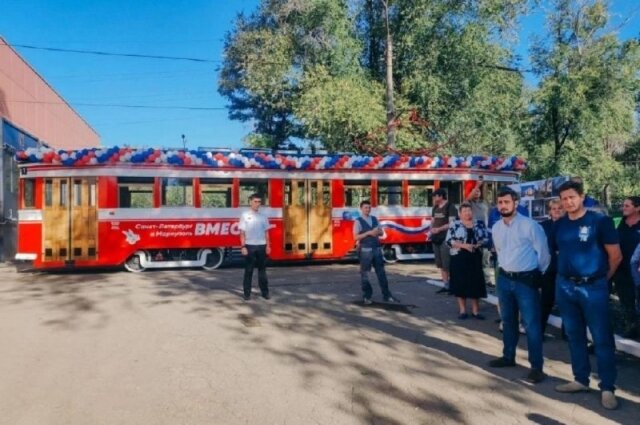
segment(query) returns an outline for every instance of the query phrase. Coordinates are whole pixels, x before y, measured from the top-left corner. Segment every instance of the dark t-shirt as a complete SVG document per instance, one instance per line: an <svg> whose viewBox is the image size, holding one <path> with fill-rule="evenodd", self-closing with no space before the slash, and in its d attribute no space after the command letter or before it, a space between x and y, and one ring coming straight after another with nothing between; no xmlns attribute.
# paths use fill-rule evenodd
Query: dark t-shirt
<svg viewBox="0 0 640 425"><path fill-rule="evenodd" d="M554 237L555 223L552 219L548 219L539 223L543 229L547 238L548 247L551 257L551 262L546 272L555 274L557 269L557 254L555 250L554 243Z"/></svg>
<svg viewBox="0 0 640 425"><path fill-rule="evenodd" d="M457 209L452 203L448 202L441 207L434 206L432 209L432 227L440 227L445 225L449 223L450 218L458 218ZM442 243L446 240L447 232L442 230L441 232L437 233L431 235L431 241L435 243Z"/></svg>
<svg viewBox="0 0 640 425"><path fill-rule="evenodd" d="M604 245L618 244L619 238L611 218L593 211L587 211L582 217L576 220L570 220L568 216L564 216L556 222L555 231L555 242L558 253L558 273L563 276L584 277L605 277L608 271L608 257Z"/></svg>
<svg viewBox="0 0 640 425"><path fill-rule="evenodd" d="M619 271L623 272L630 273L630 261L634 251L640 242L640 222L639 222L632 226L627 225L624 219L619 224L617 230L620 242L620 246L623 258L620 266Z"/></svg>

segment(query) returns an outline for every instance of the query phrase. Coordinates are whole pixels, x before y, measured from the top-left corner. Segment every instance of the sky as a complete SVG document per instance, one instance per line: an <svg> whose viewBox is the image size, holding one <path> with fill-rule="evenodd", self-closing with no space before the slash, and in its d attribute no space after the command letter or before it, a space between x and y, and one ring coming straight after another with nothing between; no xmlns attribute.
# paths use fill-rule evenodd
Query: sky
<svg viewBox="0 0 640 425"><path fill-rule="evenodd" d="M224 36L232 27L238 12L250 13L258 8L259 0L3 0L0 9L0 33L20 54L98 133L103 146L121 145L164 147L182 147L184 134L187 148L194 149L200 147L228 147L236 149L243 146L243 137L252 131L252 124L229 120L226 108L228 102L217 93L218 70L223 60ZM624 39L640 34L640 5L634 0L612 0L611 4L612 24L616 26L626 19L626 25L620 29L620 37ZM520 21L516 51L522 58L522 68L528 67L527 54L532 35L542 33L544 26L543 11L539 10ZM16 45L99 51L133 54L202 58L210 62L200 62L89 55L30 49ZM145 105L154 108L136 109L104 105ZM159 109L161 106L211 109ZM532 84L536 83L529 74L527 81Z"/></svg>

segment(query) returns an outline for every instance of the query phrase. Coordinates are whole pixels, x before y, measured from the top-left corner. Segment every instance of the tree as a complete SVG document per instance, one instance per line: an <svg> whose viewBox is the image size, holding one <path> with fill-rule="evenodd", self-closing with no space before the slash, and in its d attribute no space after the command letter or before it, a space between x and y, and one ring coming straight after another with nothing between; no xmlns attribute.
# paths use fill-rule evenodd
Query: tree
<svg viewBox="0 0 640 425"><path fill-rule="evenodd" d="M293 108L300 96L300 82L305 79L305 74L319 66L323 66L330 76L339 78L359 72L358 58L361 49L357 40L354 36L346 2L338 0L264 0L259 10L249 18L238 16L234 30L227 35L225 46L225 59L220 75L219 92L229 100L229 118L256 123L254 133L259 136L250 139L272 143L272 147L278 147L291 138L303 138L306 134L305 128L293 113Z"/></svg>
<svg viewBox="0 0 640 425"><path fill-rule="evenodd" d="M613 31L607 28L608 14L606 3L600 0L556 0L554 10L548 18L550 37L548 42L538 41L532 51L534 68L541 81L534 95L531 107L531 138L528 146L530 153L536 157L533 172L542 175L571 174L589 176L585 181L594 185L599 192L609 182L622 174L621 165L614 158L614 154L622 152L634 136L636 96L638 89L638 42L634 40L625 43L621 42Z"/></svg>

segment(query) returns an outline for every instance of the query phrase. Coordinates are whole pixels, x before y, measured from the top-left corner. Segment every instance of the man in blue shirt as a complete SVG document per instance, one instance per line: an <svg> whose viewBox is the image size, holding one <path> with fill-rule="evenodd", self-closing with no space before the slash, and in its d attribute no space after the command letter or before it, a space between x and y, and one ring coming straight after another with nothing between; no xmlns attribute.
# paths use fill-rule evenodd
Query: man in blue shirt
<svg viewBox="0 0 640 425"><path fill-rule="evenodd" d="M558 220L555 227L555 244L558 254L556 290L556 299L568 339L571 356L572 369L575 381L557 386L556 391L568 393L588 391L591 370L588 353L586 328L588 327L593 339L600 380L601 400L603 407L614 410L618 405L614 394L616 377L615 354L615 343L612 328L609 298L608 280L613 276L622 259L618 238L612 219L596 212L587 210L584 205L584 191L581 183L573 181L562 183L559 189L560 196L566 215Z"/></svg>
<svg viewBox="0 0 640 425"><path fill-rule="evenodd" d="M540 295L538 285L541 273L545 272L550 263L550 255L545 234L540 225L533 220L516 212L517 193L509 188L503 188L497 193L497 205L502 218L492 228L493 241L499 264L497 283L497 289L503 326L503 356L488 363L492 367L504 367L515 366L515 355L519 337L518 322L518 310L520 312L526 331L531 369L527 377L528 382L537 383L544 380L543 363Z"/></svg>

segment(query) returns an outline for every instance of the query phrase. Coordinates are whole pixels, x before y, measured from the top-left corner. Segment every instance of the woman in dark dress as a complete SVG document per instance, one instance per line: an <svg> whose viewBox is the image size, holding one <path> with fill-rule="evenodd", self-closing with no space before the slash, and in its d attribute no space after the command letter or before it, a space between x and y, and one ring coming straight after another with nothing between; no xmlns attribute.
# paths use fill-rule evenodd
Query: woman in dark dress
<svg viewBox="0 0 640 425"><path fill-rule="evenodd" d="M458 318L463 320L468 318L466 303L467 298L471 298L472 317L484 321L484 316L479 313L479 299L487 296L482 260L482 248L488 240L488 234L485 224L481 221L474 222L470 203L462 203L459 209L459 219L453 222L448 231L446 242L450 248L450 293L457 297L459 309Z"/></svg>

